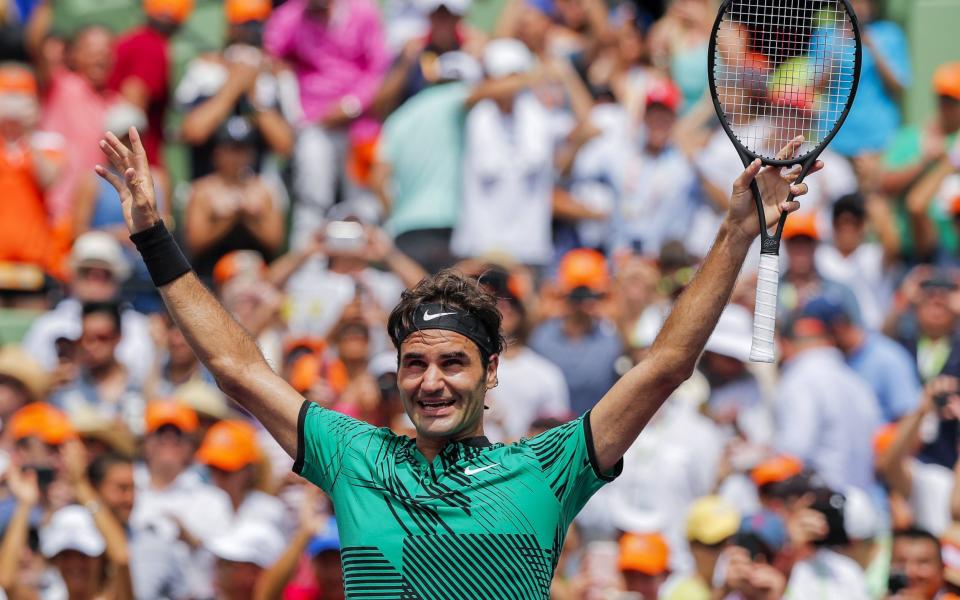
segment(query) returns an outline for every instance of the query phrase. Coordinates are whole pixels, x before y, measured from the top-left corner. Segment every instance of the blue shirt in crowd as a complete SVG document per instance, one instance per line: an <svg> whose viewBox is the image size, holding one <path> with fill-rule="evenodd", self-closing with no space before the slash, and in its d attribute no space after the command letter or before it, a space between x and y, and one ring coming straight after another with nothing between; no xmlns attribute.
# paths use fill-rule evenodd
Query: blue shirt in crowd
<svg viewBox="0 0 960 600"><path fill-rule="evenodd" d="M598 321L586 335L578 338L570 338L563 332L563 319L551 319L540 325L533 333L529 344L532 349L555 364L562 370L569 392L571 410L578 415L592 408L606 393L618 378L614 364L623 352L621 341L615 327L607 321Z"/></svg>
<svg viewBox="0 0 960 600"><path fill-rule="evenodd" d="M859 83L854 101L846 120L831 144L831 149L845 156L854 156L867 152L882 152L892 140L900 124L900 113L896 98L891 96L884 85L873 51L865 46L862 53L862 63ZM899 26L890 21L879 21L865 25L864 34L869 36L876 51L890 67L899 83L905 87L910 85L911 73L907 40Z"/></svg>
<svg viewBox="0 0 960 600"><path fill-rule="evenodd" d="M864 379L872 388L878 401L882 418L888 422L894 421L915 409L918 403L921 388L912 356L904 347L882 334L872 332L867 334L864 343L847 358L848 365Z"/></svg>

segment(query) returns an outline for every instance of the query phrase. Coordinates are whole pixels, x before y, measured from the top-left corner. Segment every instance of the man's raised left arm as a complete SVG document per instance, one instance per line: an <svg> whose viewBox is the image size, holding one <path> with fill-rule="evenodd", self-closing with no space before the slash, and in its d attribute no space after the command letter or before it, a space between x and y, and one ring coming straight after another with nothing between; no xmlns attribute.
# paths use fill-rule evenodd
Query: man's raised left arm
<svg viewBox="0 0 960 600"><path fill-rule="evenodd" d="M777 222L782 211L793 212L800 206L797 201L785 202L789 191L799 197L807 192L806 184L791 185L798 175L798 169L761 168L759 161L755 161L736 179L728 213L715 240L699 271L678 299L646 357L613 386L590 413L590 426L597 465L603 473L614 467L670 394L689 377L730 296L751 243L759 233L759 223L749 183L756 177L763 198L767 227ZM781 151L780 156L793 156L801 141L799 137ZM819 161L811 173L823 167Z"/></svg>

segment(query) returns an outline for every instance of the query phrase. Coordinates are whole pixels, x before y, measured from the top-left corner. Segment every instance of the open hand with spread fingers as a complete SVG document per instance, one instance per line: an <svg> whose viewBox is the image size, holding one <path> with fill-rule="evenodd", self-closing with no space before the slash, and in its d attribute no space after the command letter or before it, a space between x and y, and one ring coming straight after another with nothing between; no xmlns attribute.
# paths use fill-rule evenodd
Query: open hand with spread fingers
<svg viewBox="0 0 960 600"><path fill-rule="evenodd" d="M112 185L117 191L120 197L125 221L131 233L136 233L151 227L161 220L157 207L153 182L145 151L137 130L131 126L129 133L132 148L128 148L111 132L107 132L99 144L114 170L108 169L100 164L95 167L96 173Z"/></svg>

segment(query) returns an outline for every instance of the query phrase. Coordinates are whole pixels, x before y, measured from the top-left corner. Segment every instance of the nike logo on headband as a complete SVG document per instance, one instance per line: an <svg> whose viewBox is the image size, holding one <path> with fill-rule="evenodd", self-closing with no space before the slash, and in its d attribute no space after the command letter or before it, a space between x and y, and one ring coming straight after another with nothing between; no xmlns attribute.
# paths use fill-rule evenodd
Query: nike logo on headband
<svg viewBox="0 0 960 600"><path fill-rule="evenodd" d="M432 314L430 314L429 309L424 311L423 317L422 317L424 321L430 321L443 316L454 315L458 313L454 312L443 312Z"/></svg>

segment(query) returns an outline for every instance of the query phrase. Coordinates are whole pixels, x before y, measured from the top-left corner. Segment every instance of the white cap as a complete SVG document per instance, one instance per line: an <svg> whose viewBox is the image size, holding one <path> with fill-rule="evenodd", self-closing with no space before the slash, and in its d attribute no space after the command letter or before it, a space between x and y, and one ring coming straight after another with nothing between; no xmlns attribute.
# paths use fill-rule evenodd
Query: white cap
<svg viewBox="0 0 960 600"><path fill-rule="evenodd" d="M735 359L741 362L748 362L752 336L752 320L748 310L738 305L731 304L725 307L714 330L706 344L705 350Z"/></svg>
<svg viewBox="0 0 960 600"><path fill-rule="evenodd" d="M123 281L129 276L131 268L118 241L108 234L101 231L91 231L81 235L74 243L69 260L70 271L76 272L78 268L86 266L94 266L106 268L112 272L114 277L118 281Z"/></svg>
<svg viewBox="0 0 960 600"><path fill-rule="evenodd" d="M865 491L852 486L843 490L845 498L844 511L844 527L848 537L852 540L869 540L874 538L878 535L880 527L880 517L873 502Z"/></svg>
<svg viewBox="0 0 960 600"><path fill-rule="evenodd" d="M534 57L528 48L519 40L511 38L497 38L487 43L483 55L483 65L488 77L495 79L528 72L534 67Z"/></svg>
<svg viewBox="0 0 960 600"><path fill-rule="evenodd" d="M481 80L483 76L483 69L477 60L467 53L460 51L451 51L440 54L437 60L438 76L438 80L451 81L460 81L470 83L475 83Z"/></svg>
<svg viewBox="0 0 960 600"><path fill-rule="evenodd" d="M425 15L429 15L441 7L445 7L451 14L463 17L468 11L471 5L471 0L417 0L416 5L420 12Z"/></svg>
<svg viewBox="0 0 960 600"><path fill-rule="evenodd" d="M135 127L140 133L144 132L147 128L148 123L146 115L142 109L131 103L127 102L118 102L108 109L104 118L105 122L105 129L120 138L127 134L130 127Z"/></svg>
<svg viewBox="0 0 960 600"><path fill-rule="evenodd" d="M251 518L241 520L239 525L233 527L227 532L215 537L207 543L207 549L218 558L232 562L255 564L263 568L267 568L274 564L283 552L286 546L283 536L276 528L266 522Z"/></svg>
<svg viewBox="0 0 960 600"><path fill-rule="evenodd" d="M67 550L74 550L90 557L97 557L103 554L106 548L105 540L97 529L92 516L88 510L80 506L72 505L61 509L54 514L49 522L42 530L40 534L40 551L47 558L52 558Z"/></svg>

